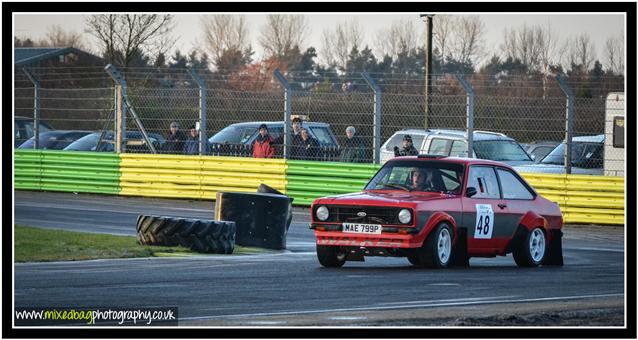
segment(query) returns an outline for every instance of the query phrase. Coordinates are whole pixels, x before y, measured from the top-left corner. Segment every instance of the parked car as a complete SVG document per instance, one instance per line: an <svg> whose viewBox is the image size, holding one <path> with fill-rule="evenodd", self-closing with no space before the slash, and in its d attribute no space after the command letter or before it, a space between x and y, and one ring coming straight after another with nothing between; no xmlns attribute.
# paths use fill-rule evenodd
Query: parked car
<svg viewBox="0 0 638 340"><path fill-rule="evenodd" d="M14 116L14 147L18 147L34 135L34 129L33 118L26 117L20 116ZM46 122L41 120L39 122L39 132L41 133L53 130L55 129Z"/></svg>
<svg viewBox="0 0 638 340"><path fill-rule="evenodd" d="M257 122L247 122L231 124L208 139L213 150L217 150L220 154L224 154L224 151L219 151L225 145L238 147L248 155L252 155L252 147L258 134L258 127L262 124L266 124L268 128L268 132L274 139L278 139L283 133L284 121L259 121ZM303 121L302 127L308 129L310 136L316 139L323 151L322 158L336 157L339 153L339 145L331 129L329 124L320 122L311 122ZM281 147L278 147L277 154L281 156L282 152Z"/></svg>
<svg viewBox="0 0 638 340"><path fill-rule="evenodd" d="M571 163L572 161L572 174L603 175L604 147L605 134L599 135L573 137L572 142ZM548 173L561 174L565 173L564 155L565 153L565 143L560 143L548 154L536 164L530 165L522 165L513 167L518 171L523 172Z"/></svg>
<svg viewBox="0 0 638 340"><path fill-rule="evenodd" d="M467 134L465 130L454 130L434 129L430 130L414 129L405 129L396 132L381 146L381 161L384 162L394 157L394 146L402 147L403 136L408 135L412 137L414 147L423 154L450 156L467 157ZM513 139L501 133L475 130L473 133L473 146L474 156L477 158L500 161L510 165L534 164L534 162L521 146Z"/></svg>
<svg viewBox="0 0 638 340"><path fill-rule="evenodd" d="M386 163L360 192L316 199L311 206L311 226L316 236L317 258L323 267L342 267L346 261L362 261L368 256L387 256L406 257L412 265L438 268L444 268L454 265L468 266L470 257L492 257L512 253L516 264L523 267L532 267L540 265L562 265L561 229L564 221L558 204L545 199L508 165L488 160L427 155L395 157Z"/></svg>
<svg viewBox="0 0 638 340"><path fill-rule="evenodd" d="M526 152L527 152L531 159L538 163L561 142L549 141L537 141L527 144L521 144Z"/></svg>
<svg viewBox="0 0 638 340"><path fill-rule="evenodd" d="M76 140L91 133L91 131L60 130L53 130L40 133L39 149L62 150ZM33 136L18 147L18 149L33 149L35 142L35 136Z"/></svg>
<svg viewBox="0 0 638 340"><path fill-rule="evenodd" d="M87 151L110 152L115 152L114 135L112 131L107 132L95 132L87 135L77 140L64 148L64 150L71 151ZM145 141L141 132L137 131L126 131L126 152L136 152L147 153L151 152ZM148 133L151 142L157 151L161 150L165 142L165 138L159 134L153 133Z"/></svg>

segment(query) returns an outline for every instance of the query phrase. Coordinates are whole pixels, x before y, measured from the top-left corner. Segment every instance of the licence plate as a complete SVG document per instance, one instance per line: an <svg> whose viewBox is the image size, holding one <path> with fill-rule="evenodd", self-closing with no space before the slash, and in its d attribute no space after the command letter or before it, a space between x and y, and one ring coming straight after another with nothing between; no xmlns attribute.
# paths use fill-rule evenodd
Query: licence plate
<svg viewBox="0 0 638 340"><path fill-rule="evenodd" d="M343 232L348 233L353 233L376 234L381 234L382 229L382 225L372 224L367 224L347 223L343 223Z"/></svg>

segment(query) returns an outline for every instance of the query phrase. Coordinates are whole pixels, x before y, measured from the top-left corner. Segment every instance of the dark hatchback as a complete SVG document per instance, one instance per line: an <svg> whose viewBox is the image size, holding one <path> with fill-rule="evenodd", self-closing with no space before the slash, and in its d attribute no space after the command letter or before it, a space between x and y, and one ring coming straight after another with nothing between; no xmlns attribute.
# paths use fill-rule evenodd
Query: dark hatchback
<svg viewBox="0 0 638 340"><path fill-rule="evenodd" d="M51 131L41 132L40 135L39 149L59 150L63 149L75 141L93 132L90 131L60 130L59 130L53 130ZM35 142L35 135L20 145L17 149L33 149Z"/></svg>

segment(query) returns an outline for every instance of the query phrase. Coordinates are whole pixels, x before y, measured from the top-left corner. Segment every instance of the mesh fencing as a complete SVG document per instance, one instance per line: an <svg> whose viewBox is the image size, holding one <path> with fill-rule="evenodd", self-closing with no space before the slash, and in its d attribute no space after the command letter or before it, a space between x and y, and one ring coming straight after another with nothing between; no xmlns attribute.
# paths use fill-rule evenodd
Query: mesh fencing
<svg viewBox="0 0 638 340"><path fill-rule="evenodd" d="M455 75L432 75L429 100L424 96L425 82L422 75L369 74L380 89L380 147L375 151L375 92L361 74L329 75L311 78L306 75L288 73L286 77L292 89L290 114L302 116L301 128L307 128L309 139L295 136L288 142L292 147L288 158L371 163L378 152L383 161L394 156L394 147L402 148L402 135L411 134L419 153L428 153L432 145L426 142L427 129L463 134L467 126L468 96ZM286 112L283 87L269 71L250 76L239 73L198 71L202 84L186 69L131 68L121 72L126 80L126 100L129 105L126 124L127 141L142 140L140 125L144 127L159 153L193 153L198 131L189 129L200 120L200 84L205 87L206 138L210 138L207 154L253 157L259 125L265 123L273 140L274 158L284 157L283 123ZM555 78L540 75L528 76L490 76L475 74L463 76L474 90L474 130L503 134L514 139L533 155L528 163L538 163L528 171L551 172L558 158L554 157L543 166L543 159L552 152L556 155L565 137L567 101ZM81 130L99 132L105 139L114 133L116 110L116 84L102 67L86 68L43 68L32 71L40 83L40 119L56 130ZM613 146L615 117L624 116L624 97L609 102L607 95L611 92L623 92L625 79L584 80L575 76L566 78L575 95L573 111L573 136L581 138L573 140L572 149L579 153L578 157L572 156L573 167L584 169L583 173L602 173L607 164L615 169L608 174L619 175L624 164L624 147ZM33 120L35 87L21 70L16 70L14 91L15 115ZM152 152L142 143L127 144L127 152ZM182 132L173 137L170 127L174 121ZM355 131L353 139L347 137L346 128L352 126ZM446 152L452 156L455 145L450 145ZM596 143L594 137L603 135L604 139Z"/></svg>

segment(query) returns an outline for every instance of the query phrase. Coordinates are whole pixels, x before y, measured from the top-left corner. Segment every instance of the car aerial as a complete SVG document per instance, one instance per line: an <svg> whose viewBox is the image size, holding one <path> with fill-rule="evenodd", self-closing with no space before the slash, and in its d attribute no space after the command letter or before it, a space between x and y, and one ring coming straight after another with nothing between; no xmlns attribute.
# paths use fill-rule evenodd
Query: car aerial
<svg viewBox="0 0 638 340"><path fill-rule="evenodd" d="M571 161L572 163L571 174L603 175L604 147L605 134L600 135L580 136L572 138L572 142ZM532 165L519 165L513 167L517 172L565 174L565 164L564 166L565 143L559 143L553 150L537 163Z"/></svg>
<svg viewBox="0 0 638 340"><path fill-rule="evenodd" d="M105 131L103 132L95 132L87 135L77 140L66 147L62 150L71 151L87 151L110 152L115 152L114 135L112 131ZM151 152L145 141L141 132L137 131L126 131L126 152ZM159 134L153 133L148 133L149 138L157 151L161 150L165 142L165 138Z"/></svg>
<svg viewBox="0 0 638 340"><path fill-rule="evenodd" d="M381 161L384 162L394 157L394 146L402 147L403 136L408 135L412 137L414 147L422 154L427 154L460 157L467 157L467 132L464 130L457 130L435 129L428 130L418 129L405 129L396 132L381 146ZM501 133L485 131L473 130L473 146L474 156L477 158L500 161L509 165L522 165L533 164L534 162L517 141Z"/></svg>
<svg viewBox="0 0 638 340"><path fill-rule="evenodd" d="M40 134L39 149L62 150L76 140L91 133L91 131L60 130L53 130L51 131L41 132ZM17 149L33 149L35 142L35 135L20 145Z"/></svg>
<svg viewBox="0 0 638 340"><path fill-rule="evenodd" d="M535 162L539 162L561 142L549 141L535 141L527 144L521 144L525 150Z"/></svg>
<svg viewBox="0 0 638 340"><path fill-rule="evenodd" d="M34 122L33 118L26 117L20 116L14 116L14 148L19 146L34 135ZM40 120L38 125L39 127L39 132L42 133L47 131L54 130L49 124L41 120Z"/></svg>
<svg viewBox="0 0 638 340"><path fill-rule="evenodd" d="M284 121L259 121L257 122L247 122L231 124L208 139L212 147L223 145L235 145L248 147L253 145L258 134L258 127L262 124L266 124L270 135L275 139L283 134ZM311 122L303 121L301 127L308 129L310 136L317 140L324 153L329 153L325 156L338 156L339 145L331 129L329 124L320 122ZM281 154L281 149L277 151ZM292 126L290 129L292 134Z"/></svg>
<svg viewBox="0 0 638 340"><path fill-rule="evenodd" d="M558 204L542 197L507 164L481 159L447 157L434 155L395 157L386 163L367 184L362 192L319 198L312 203L310 228L315 231L318 262L325 267L342 267L346 261L363 261L368 256L386 256L405 257L415 266L441 268L457 265L468 266L470 257L493 257L512 253L516 264L525 268L543 265L562 265L562 232L563 218Z"/></svg>

